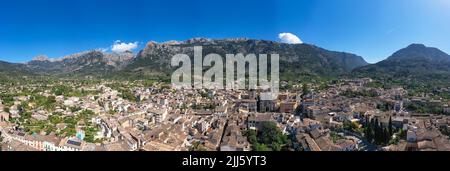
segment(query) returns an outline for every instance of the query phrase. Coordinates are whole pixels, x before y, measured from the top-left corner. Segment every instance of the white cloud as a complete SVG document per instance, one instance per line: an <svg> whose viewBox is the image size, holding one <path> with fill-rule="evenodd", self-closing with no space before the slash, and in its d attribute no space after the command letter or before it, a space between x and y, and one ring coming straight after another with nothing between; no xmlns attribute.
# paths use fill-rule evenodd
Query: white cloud
<svg viewBox="0 0 450 171"><path fill-rule="evenodd" d="M128 43L123 43L119 40L117 40L117 42L116 40L112 46L111 51L115 52L116 53L122 53L128 51L130 51L136 48L137 48L138 44L138 42L130 43L132 42Z"/></svg>
<svg viewBox="0 0 450 171"><path fill-rule="evenodd" d="M278 36L278 37L281 41L282 43L295 44L301 44L303 43L301 39L295 35L291 33L280 33Z"/></svg>

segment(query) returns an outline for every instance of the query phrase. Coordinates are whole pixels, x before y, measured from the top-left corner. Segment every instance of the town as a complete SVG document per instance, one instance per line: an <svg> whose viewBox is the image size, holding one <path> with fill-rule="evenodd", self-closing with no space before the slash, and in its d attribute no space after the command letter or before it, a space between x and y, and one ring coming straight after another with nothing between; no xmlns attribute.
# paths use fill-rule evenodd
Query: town
<svg viewBox="0 0 450 171"><path fill-rule="evenodd" d="M449 131L450 115L449 100L432 94L412 94L402 87L394 86L387 88L377 85L380 83L369 78L333 80L324 84L305 83L291 84L282 81L280 93L275 100L261 100L257 90L219 90L173 89L167 84L161 82L97 80L57 80L19 84L9 83L0 85L0 126L2 151L450 151ZM436 93L442 92L449 93L450 87L435 90ZM433 106L434 111L422 110L424 105Z"/></svg>

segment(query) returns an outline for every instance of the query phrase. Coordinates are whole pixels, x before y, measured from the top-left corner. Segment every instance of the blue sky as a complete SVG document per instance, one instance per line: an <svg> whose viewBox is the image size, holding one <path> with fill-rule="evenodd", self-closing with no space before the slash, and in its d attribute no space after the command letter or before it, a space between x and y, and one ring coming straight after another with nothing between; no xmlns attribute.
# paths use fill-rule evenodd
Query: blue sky
<svg viewBox="0 0 450 171"><path fill-rule="evenodd" d="M278 41L278 34L286 32L297 35L303 42L320 46L327 49L354 53L363 56L368 62L377 62L387 57L395 51L412 43L423 43L429 46L437 47L450 54L450 1L445 0L326 0L190 0L91 0L16 0L3 2L0 6L0 60L12 62L25 62L38 55L46 55L50 57L58 57L82 51L101 48L110 48L117 39L126 43L139 42L135 52L143 48L147 42L152 40L160 42L171 40L184 40L194 37L222 38L245 37Z"/></svg>

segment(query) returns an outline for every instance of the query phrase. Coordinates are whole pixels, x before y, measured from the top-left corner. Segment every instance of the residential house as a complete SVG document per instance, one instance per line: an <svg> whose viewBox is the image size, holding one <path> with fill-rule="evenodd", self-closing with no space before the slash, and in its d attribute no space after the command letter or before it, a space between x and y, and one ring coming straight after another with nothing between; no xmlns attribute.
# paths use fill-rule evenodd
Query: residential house
<svg viewBox="0 0 450 171"><path fill-rule="evenodd" d="M156 123L160 123L165 120L168 114L168 110L164 108L160 108L162 109L149 109L148 111L150 115L152 115Z"/></svg>
<svg viewBox="0 0 450 171"><path fill-rule="evenodd" d="M263 122L276 121L272 118L272 114L264 113L254 113L249 116L247 121L247 125L249 129L253 129L256 130L261 128Z"/></svg>
<svg viewBox="0 0 450 171"><path fill-rule="evenodd" d="M281 102L280 105L280 112L283 113L294 113L297 108L298 103L296 102Z"/></svg>
<svg viewBox="0 0 450 171"><path fill-rule="evenodd" d="M250 149L250 144L247 140L247 137L243 136L238 126L234 125L232 125L227 128L224 133L224 136L220 145L220 151L249 151Z"/></svg>
<svg viewBox="0 0 450 171"><path fill-rule="evenodd" d="M277 101L269 100L261 100L259 103L259 107L260 111L258 111L262 113L267 112L271 112L275 111L277 107L276 102Z"/></svg>

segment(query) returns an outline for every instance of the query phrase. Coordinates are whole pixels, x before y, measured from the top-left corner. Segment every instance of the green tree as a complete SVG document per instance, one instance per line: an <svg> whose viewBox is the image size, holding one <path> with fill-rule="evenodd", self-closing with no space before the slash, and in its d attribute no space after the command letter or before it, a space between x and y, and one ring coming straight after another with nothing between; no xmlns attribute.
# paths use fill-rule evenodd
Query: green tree
<svg viewBox="0 0 450 171"><path fill-rule="evenodd" d="M244 134L246 137L247 135L248 141L252 144L256 143L258 142L257 137L257 132L253 130L247 130Z"/></svg>
<svg viewBox="0 0 450 171"><path fill-rule="evenodd" d="M368 116L365 117L364 132L365 136L368 142L369 141L371 144L373 141L373 127L372 123L369 118Z"/></svg>
<svg viewBox="0 0 450 171"><path fill-rule="evenodd" d="M2 135L1 137L1 132L0 135L0 151L2 151L3 139Z"/></svg>
<svg viewBox="0 0 450 171"><path fill-rule="evenodd" d="M70 111L72 112L76 112L80 110L81 110L81 108L77 106L72 106L74 107L69 107Z"/></svg>
<svg viewBox="0 0 450 171"><path fill-rule="evenodd" d="M258 143L254 143L256 144L253 144L253 150L256 151L271 151L270 149L267 145Z"/></svg>
<svg viewBox="0 0 450 171"><path fill-rule="evenodd" d="M310 91L310 90L307 84L305 82L302 86L302 97L303 97L311 92Z"/></svg>
<svg viewBox="0 0 450 171"><path fill-rule="evenodd" d="M92 127L88 127L84 128L85 135L85 139L83 139L87 142L94 143L95 141L95 136L96 134L99 130L99 128L95 126L90 126Z"/></svg>
<svg viewBox="0 0 450 171"><path fill-rule="evenodd" d="M202 145L200 141L195 141L189 149L189 151L206 151L206 150Z"/></svg>
<svg viewBox="0 0 450 171"><path fill-rule="evenodd" d="M244 136L247 136L247 140L252 144L252 149L255 151L279 151L291 148L292 146L292 140L286 135L285 135L280 131L275 122L263 122L260 129L257 131L252 130L248 130L243 133Z"/></svg>
<svg viewBox="0 0 450 171"><path fill-rule="evenodd" d="M390 115L389 120L388 128L389 132L389 135L393 135L393 127L392 122L392 118Z"/></svg>
<svg viewBox="0 0 450 171"><path fill-rule="evenodd" d="M272 148L272 150L278 151L282 149L280 148L287 143L288 143L289 140L287 136L282 133L274 122L263 122L261 128L259 132L258 130L259 137L258 135L259 141L259 142L267 145Z"/></svg>
<svg viewBox="0 0 450 171"><path fill-rule="evenodd" d="M71 88L67 86L63 85L58 85L54 87L53 86L52 91L53 93L58 96L63 95L64 95L68 94L71 90Z"/></svg>
<svg viewBox="0 0 450 171"><path fill-rule="evenodd" d="M56 115L52 115L50 116L49 116L48 120L49 120L51 124L55 125L61 123L62 122L62 118L60 116Z"/></svg>
<svg viewBox="0 0 450 171"><path fill-rule="evenodd" d="M381 130L378 120L378 118L375 118L375 121L373 127L374 125L373 129L374 133L374 142L377 143L381 141L381 133L380 129Z"/></svg>
<svg viewBox="0 0 450 171"><path fill-rule="evenodd" d="M388 130L389 129L384 129L384 134L383 141L384 139L383 143L385 144L389 144L389 142L391 138L390 134Z"/></svg>
<svg viewBox="0 0 450 171"><path fill-rule="evenodd" d="M260 137L261 142L265 144L271 144L274 142L281 142L282 144L283 138L282 133L278 128L274 122L263 122L262 125L260 132L261 136Z"/></svg>

